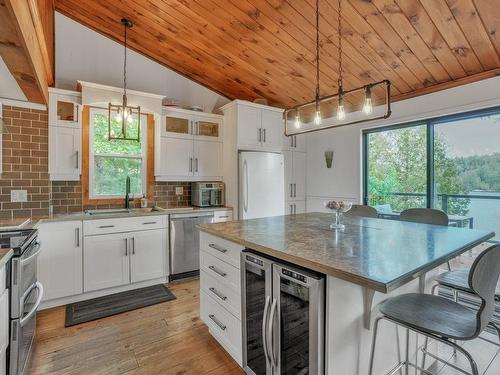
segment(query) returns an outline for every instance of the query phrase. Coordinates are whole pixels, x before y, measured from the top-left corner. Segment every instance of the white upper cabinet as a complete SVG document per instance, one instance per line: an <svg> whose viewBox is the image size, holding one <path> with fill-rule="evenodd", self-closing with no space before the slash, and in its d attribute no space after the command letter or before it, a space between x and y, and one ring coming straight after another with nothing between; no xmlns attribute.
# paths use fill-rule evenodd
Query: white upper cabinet
<svg viewBox="0 0 500 375"><path fill-rule="evenodd" d="M81 97L80 93L59 89L49 88L49 172L50 180L60 180L75 181L80 180L81 168L81 146L82 114Z"/></svg>
<svg viewBox="0 0 500 375"><path fill-rule="evenodd" d="M80 180L81 168L81 129L76 128L53 126L49 126L49 174L51 180L61 180L65 181Z"/></svg>
<svg viewBox="0 0 500 375"><path fill-rule="evenodd" d="M284 131L283 114L283 110L276 108L243 101L235 100L222 108L225 113L230 118L231 126L236 126L237 136L237 148L240 150L276 151L281 151L283 147L283 137Z"/></svg>
<svg viewBox="0 0 500 375"><path fill-rule="evenodd" d="M41 250L38 259L38 279L44 286L44 301L80 294L83 292L82 277L83 246L82 231L82 221L68 221L64 222L43 223L38 227L41 246Z"/></svg>
<svg viewBox="0 0 500 375"><path fill-rule="evenodd" d="M288 136L288 137L283 134L283 150L295 151L306 152L306 135L298 135Z"/></svg>
<svg viewBox="0 0 500 375"><path fill-rule="evenodd" d="M156 175L174 179L178 178L182 179L193 175L193 141L188 139L164 137L161 137L158 158L155 164L156 171Z"/></svg>
<svg viewBox="0 0 500 375"><path fill-rule="evenodd" d="M155 166L155 177L157 181L198 181L208 179L222 179L222 152L223 130L223 118L219 115L179 109L169 109L164 111L162 118L161 125L156 127L155 133L156 143Z"/></svg>
<svg viewBox="0 0 500 375"><path fill-rule="evenodd" d="M222 144L218 142L198 140L194 142L194 158L193 167L195 176L200 176L208 178L220 178L222 167Z"/></svg>
<svg viewBox="0 0 500 375"><path fill-rule="evenodd" d="M49 88L49 125L54 126L59 126L76 127L81 128L81 114L82 110L80 93L59 89Z"/></svg>
<svg viewBox="0 0 500 375"><path fill-rule="evenodd" d="M285 198L287 201L305 201L306 197L306 153L291 151L285 151L283 152L285 164Z"/></svg>

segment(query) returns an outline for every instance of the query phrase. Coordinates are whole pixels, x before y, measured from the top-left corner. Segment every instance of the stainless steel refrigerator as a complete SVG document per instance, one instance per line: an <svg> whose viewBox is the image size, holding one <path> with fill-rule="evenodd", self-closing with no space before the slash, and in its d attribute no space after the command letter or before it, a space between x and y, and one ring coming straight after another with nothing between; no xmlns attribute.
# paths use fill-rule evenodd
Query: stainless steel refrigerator
<svg viewBox="0 0 500 375"><path fill-rule="evenodd" d="M246 250L242 253L243 321L243 364L245 372L252 375L324 375L324 320L325 280L324 276L292 266L282 264L264 256Z"/></svg>
<svg viewBox="0 0 500 375"><path fill-rule="evenodd" d="M263 217L285 215L284 169L284 159L282 154L265 152L243 151L239 153L239 219L250 219Z"/></svg>

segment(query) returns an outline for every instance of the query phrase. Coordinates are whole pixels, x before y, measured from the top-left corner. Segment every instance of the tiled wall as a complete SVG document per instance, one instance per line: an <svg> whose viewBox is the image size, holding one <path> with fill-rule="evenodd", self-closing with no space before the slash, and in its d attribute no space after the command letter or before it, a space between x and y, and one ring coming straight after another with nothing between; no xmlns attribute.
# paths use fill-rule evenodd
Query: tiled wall
<svg viewBox="0 0 500 375"><path fill-rule="evenodd" d="M3 120L8 133L2 135L3 139L2 146L2 162L3 172L0 178L0 217L4 218L38 216L47 215L49 211L50 187L48 176L48 119L47 112L38 110L3 105ZM29 201L21 203L11 203L11 190L27 190Z"/></svg>
<svg viewBox="0 0 500 375"><path fill-rule="evenodd" d="M52 204L54 214L76 212L96 207L82 206L82 184L78 181L49 181L48 170L48 119L47 112L38 110L3 105L3 120L8 132L3 135L2 154L3 158L3 172L0 178L0 218L45 216L49 214L49 205ZM191 202L191 182L156 182L154 188L154 197L152 201L148 202L150 206L155 205L166 208L189 206ZM10 191L14 190L28 190L28 201L23 203L11 203ZM175 187L183 187L183 194L179 196L175 195Z"/></svg>

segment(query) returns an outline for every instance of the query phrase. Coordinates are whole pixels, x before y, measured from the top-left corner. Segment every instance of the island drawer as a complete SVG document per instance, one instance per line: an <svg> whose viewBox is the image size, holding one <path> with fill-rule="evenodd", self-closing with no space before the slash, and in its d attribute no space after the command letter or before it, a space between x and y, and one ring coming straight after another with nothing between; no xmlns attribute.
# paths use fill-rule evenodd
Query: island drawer
<svg viewBox="0 0 500 375"><path fill-rule="evenodd" d="M146 216L123 218L111 218L107 219L85 220L84 223L84 236L95 235L135 231L155 229L167 228L168 215L155 215L157 216L150 215L151 216Z"/></svg>
<svg viewBox="0 0 500 375"><path fill-rule="evenodd" d="M200 234L200 244L201 250L205 251L209 253L215 257L224 261L230 264L239 269L241 264L240 256L241 252L246 248L236 243L202 232Z"/></svg>
<svg viewBox="0 0 500 375"><path fill-rule="evenodd" d="M241 293L241 279L240 270L229 264L215 257L209 253L201 250L200 255L200 271L204 271L206 272L217 280L238 292Z"/></svg>
<svg viewBox="0 0 500 375"><path fill-rule="evenodd" d="M200 296L200 315L202 320L209 328L211 334L226 350L237 362L241 364L242 354L242 328L241 321L219 305L213 298L204 292L206 291L201 291Z"/></svg>
<svg viewBox="0 0 500 375"><path fill-rule="evenodd" d="M200 281L201 289L209 295L219 303L223 307L237 317L241 319L241 293L236 291L225 283L218 280L214 277L209 274L203 269L200 273Z"/></svg>

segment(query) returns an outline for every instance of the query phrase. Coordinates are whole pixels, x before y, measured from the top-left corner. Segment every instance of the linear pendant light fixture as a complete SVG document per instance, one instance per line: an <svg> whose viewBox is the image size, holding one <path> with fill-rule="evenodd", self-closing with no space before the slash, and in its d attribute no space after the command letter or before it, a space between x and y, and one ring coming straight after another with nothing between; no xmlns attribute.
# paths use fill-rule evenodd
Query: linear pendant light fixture
<svg viewBox="0 0 500 375"><path fill-rule="evenodd" d="M126 77L127 67L127 29L132 28L134 24L130 20L123 18L120 20L124 27L124 56L123 79L123 89L122 104L114 104L110 102L108 106L108 136L109 140L123 140L140 141L141 115L141 111L140 106L133 107L128 105L127 100L127 84ZM129 132L134 123L134 118L137 118L137 128L135 132L136 137L129 136ZM116 122L120 128L121 131L115 132Z"/></svg>
<svg viewBox="0 0 500 375"><path fill-rule="evenodd" d="M338 0L338 71L337 94L320 97L320 57L319 24L320 15L319 6L319 0L316 0L316 85L315 100L310 102L298 105L285 111L285 135L289 136L360 123L391 117L391 97L390 92L391 84L389 80L385 80L369 84L346 91L343 90L342 31L342 0Z"/></svg>

